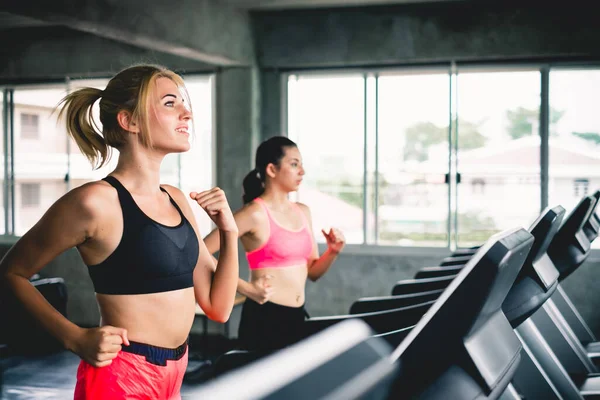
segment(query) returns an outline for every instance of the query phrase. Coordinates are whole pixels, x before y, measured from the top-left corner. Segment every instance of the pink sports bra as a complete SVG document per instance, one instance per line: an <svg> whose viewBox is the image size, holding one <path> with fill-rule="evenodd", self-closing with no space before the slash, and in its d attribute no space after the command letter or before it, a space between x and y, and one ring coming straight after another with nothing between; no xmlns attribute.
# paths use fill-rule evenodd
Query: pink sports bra
<svg viewBox="0 0 600 400"><path fill-rule="evenodd" d="M257 198L253 200L262 206L268 217L270 230L268 240L260 247L252 251L245 253L251 270L265 268L280 268L294 266L301 264L306 264L312 254L313 248L313 239L309 229L307 220L303 211L294 203L295 207L300 214L303 220L303 225L301 229L296 231L285 228L277 223L261 198Z"/></svg>

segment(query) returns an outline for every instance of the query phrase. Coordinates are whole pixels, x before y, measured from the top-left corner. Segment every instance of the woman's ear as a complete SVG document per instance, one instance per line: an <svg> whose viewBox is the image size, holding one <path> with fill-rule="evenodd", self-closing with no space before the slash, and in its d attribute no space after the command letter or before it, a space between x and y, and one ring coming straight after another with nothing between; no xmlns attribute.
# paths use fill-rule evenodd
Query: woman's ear
<svg viewBox="0 0 600 400"><path fill-rule="evenodd" d="M130 112L124 110L120 110L117 115L117 120L121 128L126 131L132 133L139 133L139 127L135 120L132 117Z"/></svg>
<svg viewBox="0 0 600 400"><path fill-rule="evenodd" d="M269 163L266 168L266 173L270 178L274 178L277 172L277 168L276 167L273 163Z"/></svg>

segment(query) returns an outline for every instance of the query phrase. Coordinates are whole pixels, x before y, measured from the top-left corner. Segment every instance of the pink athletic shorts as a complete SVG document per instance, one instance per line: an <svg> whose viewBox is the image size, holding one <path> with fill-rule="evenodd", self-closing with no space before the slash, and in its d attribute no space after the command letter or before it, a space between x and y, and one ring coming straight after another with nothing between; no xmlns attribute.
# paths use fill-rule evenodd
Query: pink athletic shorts
<svg viewBox="0 0 600 400"><path fill-rule="evenodd" d="M188 360L188 349L187 342L175 349L163 348L130 341L130 346L124 346L110 365L103 367L95 367L82 360L77 370L77 382L74 395L74 400L91 400L106 399L110 400L133 399L181 400L180 391Z"/></svg>

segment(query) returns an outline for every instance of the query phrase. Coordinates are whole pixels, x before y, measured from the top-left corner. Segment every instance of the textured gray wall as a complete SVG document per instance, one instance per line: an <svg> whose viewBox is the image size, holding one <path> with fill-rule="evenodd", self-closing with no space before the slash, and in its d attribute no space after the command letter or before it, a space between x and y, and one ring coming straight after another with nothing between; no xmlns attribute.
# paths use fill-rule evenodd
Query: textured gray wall
<svg viewBox="0 0 600 400"><path fill-rule="evenodd" d="M282 128L282 112L287 111L282 103L282 74L276 71L267 71L263 70L261 73L260 87L261 91L261 128L260 132L261 136L261 140L265 140L273 136L284 135L288 134Z"/></svg>
<svg viewBox="0 0 600 400"><path fill-rule="evenodd" d="M409 5L374 7L257 12L252 15L256 37L258 62L261 67L282 68L383 65L456 61L495 61L509 59L529 59L575 57L598 57L600 50L600 37L597 30L596 13L592 11L592 3L573 6L548 2L470 1L466 2L426 3Z"/></svg>
<svg viewBox="0 0 600 400"><path fill-rule="evenodd" d="M316 282L307 282L306 303L307 310L311 316L321 316L337 314L347 314L352 303L360 297L366 297L390 295L395 282L399 280L413 278L415 273L422 267L438 265L441 259L449 253L443 250L425 251L420 254L418 250L408 249L404 252L393 249L388 252L397 254L386 254L386 249L354 250L348 247L338 257L336 261L323 277ZM321 254L326 247L320 246Z"/></svg>
<svg viewBox="0 0 600 400"><path fill-rule="evenodd" d="M353 301L360 297L365 297L389 295L395 282L399 280L412 278L421 267L438 265L444 255L436 252L434 256L424 253L420 255L387 255L365 254L348 252L341 254L336 262L322 279L314 283L308 282L307 287L307 310L311 316L319 316L341 314L347 314ZM560 284L596 336L600 338L600 290L600 259L590 259Z"/></svg>
<svg viewBox="0 0 600 400"><path fill-rule="evenodd" d="M82 32L90 32L97 36L147 49L168 53L216 65L252 65L254 60L254 48L250 22L248 12L236 8L226 3L212 0L179 0L176 6L162 0L128 1L100 0L67 0L60 2L50 2L43 0L4 0L0 6L0 10L41 21L50 26L63 26ZM75 53L70 56L77 58L79 56Z"/></svg>
<svg viewBox="0 0 600 400"><path fill-rule="evenodd" d="M254 154L259 141L259 135L258 130L260 106L258 85L259 80L258 71L254 68L234 68L224 70L218 73L216 79L216 142L217 146L216 163L217 185L225 191L232 209L236 210L242 206L242 185L243 179L254 167Z"/></svg>
<svg viewBox="0 0 600 400"><path fill-rule="evenodd" d="M133 64L144 63L161 64L180 71L199 71L212 70L212 66L200 62L169 54L148 50L98 37L91 34L73 31L63 27L57 28L39 27L37 28L0 30L0 43L12 43L15 36L19 37L18 45L0 46L0 80L10 82L34 80L64 80L66 75L75 78L100 76L105 77L114 75L120 70Z"/></svg>

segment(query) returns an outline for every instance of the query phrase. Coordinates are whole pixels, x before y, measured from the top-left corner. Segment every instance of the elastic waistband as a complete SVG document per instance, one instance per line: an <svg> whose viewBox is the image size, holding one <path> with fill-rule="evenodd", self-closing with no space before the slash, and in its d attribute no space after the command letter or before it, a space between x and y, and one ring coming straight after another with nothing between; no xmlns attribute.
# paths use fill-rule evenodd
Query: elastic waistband
<svg viewBox="0 0 600 400"><path fill-rule="evenodd" d="M160 347L138 342L130 341L130 346L122 346L122 351L138 355L145 356L147 362L157 365L166 366L168 360L179 360L185 355L188 345L188 339L184 343L176 348L168 348Z"/></svg>
<svg viewBox="0 0 600 400"><path fill-rule="evenodd" d="M256 302L249 298L247 298L244 303L244 306L253 308L265 311L277 312L282 313L290 313L303 314L307 318L311 318L307 311L304 304L300 306L296 307L288 306L275 303L268 301L262 304Z"/></svg>
<svg viewBox="0 0 600 400"><path fill-rule="evenodd" d="M262 308L268 308L286 310L301 310L305 308L304 304L296 307L283 305L275 303L268 301L262 304L259 303L247 297L243 304L250 303L255 303L252 305L256 305Z"/></svg>

